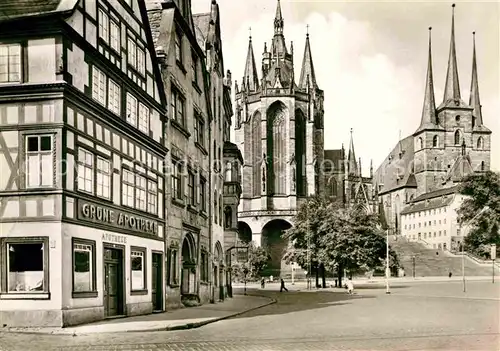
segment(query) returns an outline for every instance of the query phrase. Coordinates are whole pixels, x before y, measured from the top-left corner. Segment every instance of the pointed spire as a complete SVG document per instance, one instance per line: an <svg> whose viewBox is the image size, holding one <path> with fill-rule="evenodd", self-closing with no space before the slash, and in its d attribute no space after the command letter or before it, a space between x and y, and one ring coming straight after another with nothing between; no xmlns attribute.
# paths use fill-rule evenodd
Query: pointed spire
<svg viewBox="0 0 500 351"><path fill-rule="evenodd" d="M456 53L455 42L455 34L454 15L455 3L452 6L452 20L451 37L449 54L448 67L445 87L444 94L443 103L446 103L451 100L456 104L460 102L461 97L460 92L458 70Z"/></svg>
<svg viewBox="0 0 500 351"><path fill-rule="evenodd" d="M275 13L274 27L275 35L278 35L283 34L284 21L282 15L281 9L280 0L278 0L277 2L276 15Z"/></svg>
<svg viewBox="0 0 500 351"><path fill-rule="evenodd" d="M359 158L359 169L358 167L359 173L359 177L362 177L362 169L361 158Z"/></svg>
<svg viewBox="0 0 500 351"><path fill-rule="evenodd" d="M348 155L348 174L351 175L358 175L358 172L356 159L354 150L353 137L353 130L351 127L351 134L349 150Z"/></svg>
<svg viewBox="0 0 500 351"><path fill-rule="evenodd" d="M312 57L309 37L309 33L307 33L306 38L306 42L304 54L301 71L301 74L299 82L299 87L304 90L308 84L314 88L318 87L316 80L314 66Z"/></svg>
<svg viewBox="0 0 500 351"><path fill-rule="evenodd" d="M425 128L426 126L436 124L436 109L435 100L433 79L432 62L432 52L431 33L432 27L429 27L429 37L428 60L428 64L424 97L420 128Z"/></svg>
<svg viewBox="0 0 500 351"><path fill-rule="evenodd" d="M250 35L249 39L249 43L247 57L245 66L244 79L247 83L247 87L248 91L255 91L259 89L259 81L255 61L252 42L252 38Z"/></svg>
<svg viewBox="0 0 500 351"><path fill-rule="evenodd" d="M469 105L474 108L472 114L476 119L476 125L480 126L483 124L482 117L480 100L479 93L478 81L477 70L476 53L475 40L475 32L473 32L473 56L472 71L472 75L470 93Z"/></svg>

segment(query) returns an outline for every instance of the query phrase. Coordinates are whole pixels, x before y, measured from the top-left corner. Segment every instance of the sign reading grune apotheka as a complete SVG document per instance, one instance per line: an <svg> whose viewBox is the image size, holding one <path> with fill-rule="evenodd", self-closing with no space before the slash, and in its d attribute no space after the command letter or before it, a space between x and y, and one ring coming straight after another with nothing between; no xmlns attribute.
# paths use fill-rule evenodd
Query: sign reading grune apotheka
<svg viewBox="0 0 500 351"><path fill-rule="evenodd" d="M157 235L158 229L156 221L144 218L124 211L111 209L101 205L91 203L86 201L78 200L78 219L90 222L103 224L140 233L144 234Z"/></svg>

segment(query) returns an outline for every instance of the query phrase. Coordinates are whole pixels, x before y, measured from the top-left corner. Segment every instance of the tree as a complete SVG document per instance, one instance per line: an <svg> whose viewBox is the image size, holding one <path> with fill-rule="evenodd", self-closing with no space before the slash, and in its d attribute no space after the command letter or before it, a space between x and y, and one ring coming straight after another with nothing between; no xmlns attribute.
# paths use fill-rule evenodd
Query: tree
<svg viewBox="0 0 500 351"><path fill-rule="evenodd" d="M489 258L490 252L490 245L495 244L500 245L500 237L499 233L500 221L500 174L490 171L479 174L473 174L466 177L459 187L459 193L466 196L459 209L457 210L459 223L463 226L470 226L471 230L465 239L465 250L475 255L485 258Z"/></svg>
<svg viewBox="0 0 500 351"><path fill-rule="evenodd" d="M327 202L319 198L311 198L299 210L294 220L294 226L286 232L286 237L292 241L292 247L285 256L288 261L294 261L307 268L307 243L309 239L310 259L313 267L324 266L333 272L337 271L340 284L344 269L348 269L351 274L357 271L383 267L383 263L386 256L386 246L384 233L380 228L379 217L376 215L343 208L335 204ZM393 266L398 265L396 253L391 252Z"/></svg>
<svg viewBox="0 0 500 351"><path fill-rule="evenodd" d="M248 258L247 262L243 263L237 263L233 264L232 269L234 279L241 281L245 279L250 280L254 280L260 278L261 272L265 269L270 258L270 256L266 250L261 247L257 247L252 241L248 245ZM244 271L246 267L248 272L245 277Z"/></svg>

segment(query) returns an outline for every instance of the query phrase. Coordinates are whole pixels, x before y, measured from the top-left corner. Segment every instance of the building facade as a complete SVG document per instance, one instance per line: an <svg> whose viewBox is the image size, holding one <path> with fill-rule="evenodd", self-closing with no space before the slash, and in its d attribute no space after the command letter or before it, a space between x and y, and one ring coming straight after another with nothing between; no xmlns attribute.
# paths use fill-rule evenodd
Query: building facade
<svg viewBox="0 0 500 351"><path fill-rule="evenodd" d="M235 83L236 99L235 103L236 119L235 128L236 144L242 153L244 162L242 173L242 197L239 209L239 232L244 237L269 248L272 259L269 274L279 275L282 268L286 267L281 260L286 243L281 236L283 230L290 228L292 219L298 207L306 197L321 193L323 188L323 179L320 175L320 167L323 163L324 151L323 91L319 87L316 80L309 39L307 34L300 79L296 84L294 72L293 45L288 49L284 35L284 22L279 1L278 0L274 24L274 32L269 51L266 43L262 59L262 78L259 79L253 51L252 37L250 38L244 75L240 87Z"/></svg>
<svg viewBox="0 0 500 351"><path fill-rule="evenodd" d="M120 1L113 0L83 1L64 1L12 3L4 7L0 20L0 166L3 175L0 186L0 320L8 326L66 326L119 315L136 315L164 309L164 280L165 238L164 197L165 188L164 161L168 151L165 138L166 104L161 77L158 69L144 2L136 0Z"/></svg>
<svg viewBox="0 0 500 351"><path fill-rule="evenodd" d="M364 177L362 173L361 157L357 163L354 148L353 134L351 129L351 136L348 155L346 156L343 144L341 149L325 150L324 154L323 175L325 187L324 196L329 200L341 206L369 213L376 213L377 210L373 187L373 167L371 163L370 168L370 177Z"/></svg>
<svg viewBox="0 0 500 351"><path fill-rule="evenodd" d="M442 248L450 248L452 242L462 241L454 227L447 227L447 239L439 240L439 228L434 238L434 229L430 240L428 232L424 239L425 227L419 228L405 227L411 215L412 221L414 213L426 213L437 210L439 218L434 219L444 224L457 221L450 211L439 211L440 207L448 208L453 212L461 197L453 194L458 190L456 186L466 175L490 170L491 132L484 124L479 95L475 41L473 46L472 75L469 103L465 103L461 98L455 44L455 15L453 11L448 66L443 101L437 108L435 103L431 47L431 32L429 27L429 41L428 64L422 113L420 125L413 134L400 140L375 173L373 181L379 203L384 207L387 223L399 234L405 235L411 238L415 235L423 241L427 239L431 247L441 244ZM443 197L442 192L447 193L447 200L438 200ZM435 201L444 201L442 205L436 205ZM444 226L441 230L444 236Z"/></svg>

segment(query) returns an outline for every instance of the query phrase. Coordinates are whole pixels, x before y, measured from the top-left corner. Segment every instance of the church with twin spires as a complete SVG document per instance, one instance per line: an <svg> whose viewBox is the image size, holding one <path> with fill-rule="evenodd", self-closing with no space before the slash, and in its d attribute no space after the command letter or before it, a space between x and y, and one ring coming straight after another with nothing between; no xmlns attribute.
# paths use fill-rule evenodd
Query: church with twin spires
<svg viewBox="0 0 500 351"><path fill-rule="evenodd" d="M429 247L446 249L453 248L453 243L459 243L465 234L457 223L456 210L463 198L457 193L459 182L468 174L485 172L490 169L491 131L484 123L480 100L476 56L476 45L473 39L472 69L469 102L465 102L461 95L455 41L455 4L453 6L448 64L442 102L437 107L435 102L431 44L431 27L429 31L428 63L421 120L414 133L400 140L376 171L373 180L374 191L382 213L387 223L395 232L413 240L421 241Z"/></svg>

